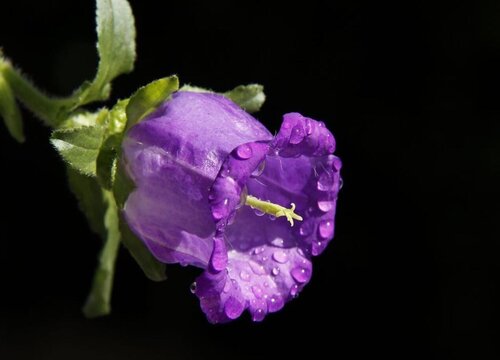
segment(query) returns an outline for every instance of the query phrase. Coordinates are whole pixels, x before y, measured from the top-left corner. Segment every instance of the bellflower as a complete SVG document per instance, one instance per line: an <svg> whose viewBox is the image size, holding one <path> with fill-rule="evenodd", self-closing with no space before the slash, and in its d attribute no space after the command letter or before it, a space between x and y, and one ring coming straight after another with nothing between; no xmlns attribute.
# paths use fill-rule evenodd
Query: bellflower
<svg viewBox="0 0 500 360"><path fill-rule="evenodd" d="M124 215L132 230L144 242L155 257L163 262L197 266L205 270L193 283L192 290L200 299L201 307L210 322L225 322L237 318L248 308L254 321L262 321L266 314L280 310L286 302L297 296L312 275L312 257L321 253L334 235L334 220L337 196L341 181L339 173L341 162L334 154L335 140L324 124L296 113L285 114L279 133L275 137L259 122L231 101L220 95L179 91L145 119L130 129L123 142L123 165L136 187L125 202Z"/></svg>

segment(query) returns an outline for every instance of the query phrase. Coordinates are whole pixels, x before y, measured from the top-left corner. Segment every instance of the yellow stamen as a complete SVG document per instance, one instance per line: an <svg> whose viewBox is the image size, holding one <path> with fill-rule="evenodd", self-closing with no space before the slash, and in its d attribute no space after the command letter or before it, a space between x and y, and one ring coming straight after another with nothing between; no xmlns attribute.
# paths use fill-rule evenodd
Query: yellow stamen
<svg viewBox="0 0 500 360"><path fill-rule="evenodd" d="M294 219L302 222L303 218L294 212L296 205L293 203L291 203L291 208L289 209L277 204L272 203L268 201L263 201L251 195L246 195L245 205L246 205L259 210L265 213L276 217L276 218L280 217L285 216L292 226L294 225Z"/></svg>

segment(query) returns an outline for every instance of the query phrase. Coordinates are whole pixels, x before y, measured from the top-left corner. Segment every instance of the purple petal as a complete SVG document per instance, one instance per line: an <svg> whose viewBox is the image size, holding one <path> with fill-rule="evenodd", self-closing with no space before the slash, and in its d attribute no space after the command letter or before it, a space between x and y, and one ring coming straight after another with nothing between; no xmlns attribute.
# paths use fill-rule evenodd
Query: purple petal
<svg viewBox="0 0 500 360"><path fill-rule="evenodd" d="M219 95L184 92L177 92L157 110L130 130L123 143L123 157L127 171L137 187L127 200L124 213L128 223L135 234L143 240L153 254L161 261L168 263L180 263L206 267L213 249L214 224L211 218L208 202L208 192L227 154L240 144L250 141L271 139L271 134L256 120L232 102Z"/></svg>
<svg viewBox="0 0 500 360"><path fill-rule="evenodd" d="M340 181L339 171L341 166L340 160L332 154L334 147L333 137L323 124L303 117L299 114L286 114L280 132L268 146L264 143L245 143L245 153L251 156L238 156L238 148L232 151L224 162L211 190L211 203L212 215L218 226L218 238L224 238L228 256L226 269L218 272L207 271L196 280L204 285L195 291L203 303L210 298L210 306L203 308L211 322L224 322L232 319L225 311L227 302L235 299L249 309L253 320L261 321L267 313L281 309L287 301L297 296L312 274L311 256L321 253L333 236L335 207ZM273 219L269 216L245 206L241 207L241 196L247 192L260 199L287 206L292 202L296 204L296 212L305 219L292 228L283 218Z"/></svg>

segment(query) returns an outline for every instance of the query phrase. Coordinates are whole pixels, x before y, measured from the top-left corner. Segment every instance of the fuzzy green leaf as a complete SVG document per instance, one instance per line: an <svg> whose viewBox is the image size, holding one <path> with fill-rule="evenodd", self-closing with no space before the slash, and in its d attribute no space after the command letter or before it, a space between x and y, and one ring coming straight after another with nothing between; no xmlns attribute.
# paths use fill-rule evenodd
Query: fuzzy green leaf
<svg viewBox="0 0 500 360"><path fill-rule="evenodd" d="M83 127L71 129L63 129L57 130L52 133L51 140L52 145L56 148L66 162L74 168L84 174L92 176L96 176L96 162L103 139L105 129L101 126L95 126L91 127Z"/></svg>
<svg viewBox="0 0 500 360"><path fill-rule="evenodd" d="M136 91L131 97L126 109L127 119L127 124L126 128L127 130L134 125L142 120L145 116L153 111L166 99L175 91L179 89L179 81L176 75L154 81Z"/></svg>
<svg viewBox="0 0 500 360"><path fill-rule="evenodd" d="M155 281L164 281L166 278L165 271L166 267L165 264L161 263L154 257L141 240L136 237L132 232L125 221L122 216L120 220L120 229L122 237L122 242L129 251L138 264L149 279Z"/></svg>
<svg viewBox="0 0 500 360"><path fill-rule="evenodd" d="M24 142L25 138L24 139L23 124L21 114L13 93L8 83L2 75L0 70L0 117L3 118L5 124L10 134L14 138L19 142Z"/></svg>
<svg viewBox="0 0 500 360"><path fill-rule="evenodd" d="M229 91L222 94L227 97L242 107L242 108L251 113L259 111L264 102L266 98L263 90L263 86L258 84L252 84L248 85L241 85Z"/></svg>

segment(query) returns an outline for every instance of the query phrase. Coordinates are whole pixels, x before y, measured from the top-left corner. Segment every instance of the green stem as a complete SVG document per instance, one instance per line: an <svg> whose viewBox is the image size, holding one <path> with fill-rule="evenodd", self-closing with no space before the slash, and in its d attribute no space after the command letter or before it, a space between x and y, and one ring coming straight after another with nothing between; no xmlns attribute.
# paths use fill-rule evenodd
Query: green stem
<svg viewBox="0 0 500 360"><path fill-rule="evenodd" d="M114 198L111 191L103 190L103 195L104 199L107 204L107 210L105 214L105 224L107 231L107 238L99 258L99 263L95 273L91 290L83 309L85 316L92 318L109 314L111 311L111 298L115 269L115 265L120 243L120 235L118 217L118 212Z"/></svg>
<svg viewBox="0 0 500 360"><path fill-rule="evenodd" d="M61 110L69 107L74 100L71 98L52 98L48 96L36 87L20 73L20 71L14 68L11 63L0 55L0 73L9 84L18 100L22 102L25 106L37 116L44 121L45 125L55 128L61 123Z"/></svg>

